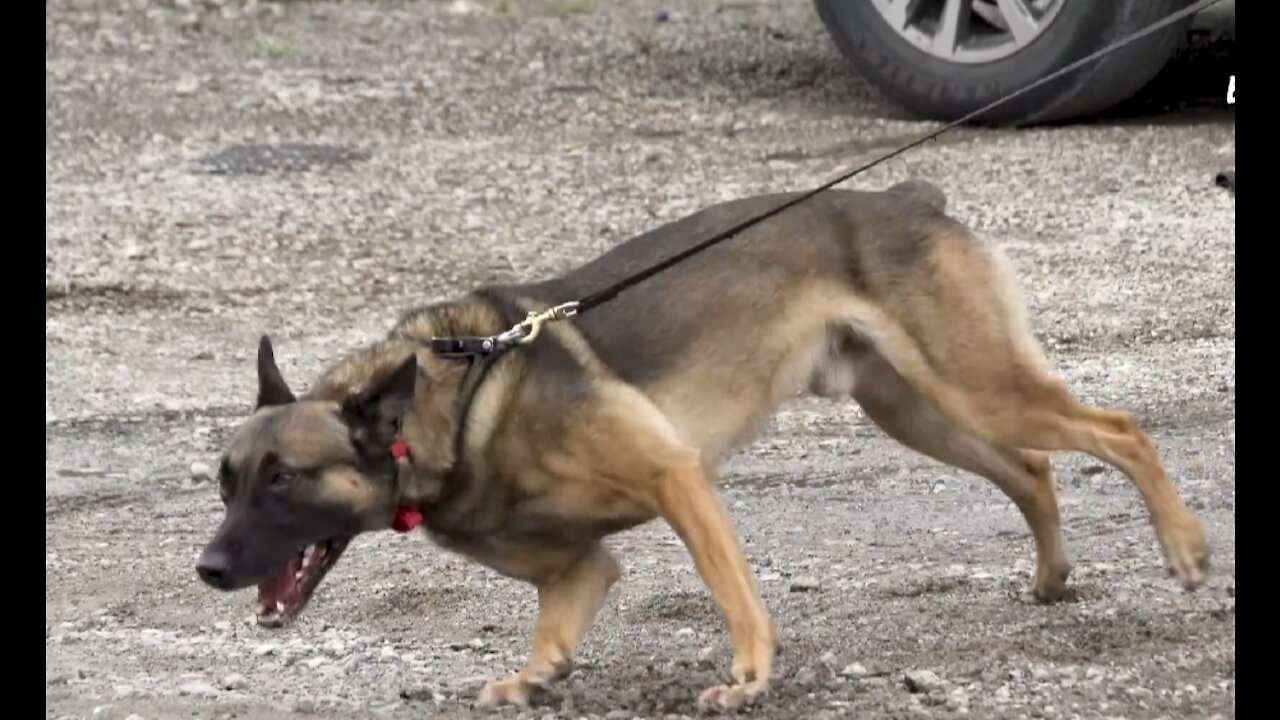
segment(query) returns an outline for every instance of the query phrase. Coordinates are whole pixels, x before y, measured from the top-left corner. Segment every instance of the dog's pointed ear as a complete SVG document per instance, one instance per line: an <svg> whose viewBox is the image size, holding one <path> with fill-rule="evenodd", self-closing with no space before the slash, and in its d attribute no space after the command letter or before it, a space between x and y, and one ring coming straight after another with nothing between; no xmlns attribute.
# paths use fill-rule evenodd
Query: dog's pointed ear
<svg viewBox="0 0 1280 720"><path fill-rule="evenodd" d="M344 411L352 421L371 435L374 440L388 443L394 436L397 424L412 407L419 368L416 355L411 353L396 369L344 403Z"/></svg>
<svg viewBox="0 0 1280 720"><path fill-rule="evenodd" d="M273 350L269 337L264 334L260 341L257 359L257 367L259 386L257 402L257 407L289 404L297 400L283 378L275 362Z"/></svg>

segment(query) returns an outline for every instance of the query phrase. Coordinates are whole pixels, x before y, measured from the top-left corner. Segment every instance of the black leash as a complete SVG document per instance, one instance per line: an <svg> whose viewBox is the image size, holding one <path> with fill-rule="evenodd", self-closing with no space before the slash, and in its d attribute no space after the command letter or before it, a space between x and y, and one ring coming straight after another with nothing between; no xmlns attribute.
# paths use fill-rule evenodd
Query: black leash
<svg viewBox="0 0 1280 720"><path fill-rule="evenodd" d="M623 291L739 233L907 151L977 118L986 112L1063 76L1148 35L1217 4L1220 0L1200 0L1137 32L1088 55L1022 88L1002 97L943 126L845 173L768 211L749 218L656 264L577 300L564 303L541 312L531 312L526 319L498 336L432 338L431 348L437 355L469 359L471 363L460 391L455 464L461 463L463 447L462 438L471 403L486 373L501 355L518 345L530 343L537 338L544 323L565 319L590 310L613 299Z"/></svg>
<svg viewBox="0 0 1280 720"><path fill-rule="evenodd" d="M624 290L641 282L648 278L745 230L911 149L934 139L958 126L973 120L988 111L1073 71L1093 61L1180 20L1208 8L1222 0L1202 0L1178 11L1138 32L1086 56L1010 94L998 99L911 142L872 160L764 213L752 217L646 269L568 305L574 305L574 314L585 312L612 299Z"/></svg>

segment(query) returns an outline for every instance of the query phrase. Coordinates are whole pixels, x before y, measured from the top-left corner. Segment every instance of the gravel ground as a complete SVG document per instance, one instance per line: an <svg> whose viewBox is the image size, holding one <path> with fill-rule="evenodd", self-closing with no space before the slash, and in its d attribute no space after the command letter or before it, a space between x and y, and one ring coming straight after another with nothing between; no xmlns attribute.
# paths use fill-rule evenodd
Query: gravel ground
<svg viewBox="0 0 1280 720"><path fill-rule="evenodd" d="M930 127L908 119L847 68L806 1L700 2L692 0L315 3L48 0L46 10L46 717L115 718L278 718L283 711L324 718L486 717L470 703L484 678L507 674L523 660L536 605L531 590L410 537L385 533L357 539L296 627L277 633L253 625L250 593L218 595L198 584L192 561L221 516L216 490L200 476L253 398L255 338L270 331L286 376L301 384L346 350L382 334L402 309L488 281L534 278L561 270L633 234L717 201L752 193L806 187ZM1131 408L1158 442L1172 477L1208 526L1216 564L1208 586L1187 595L1166 574L1138 495L1120 475L1081 455L1057 457L1075 593L1069 602L1043 608L1026 598L1033 546L1021 517L991 485L895 447L851 405L800 401L728 464L724 492L784 642L771 695L749 713L759 717L1222 718L1235 717L1235 198L1211 184L1217 171L1234 166L1234 116L1221 106L1227 69L1205 70L1201 58L1172 67L1158 92L1095 123L1022 131L959 130L863 176L864 188L924 176L948 191L952 212L1009 252L1023 280L1037 331L1072 388L1089 403ZM731 649L712 601L671 530L657 522L611 540L627 571L582 647L576 672L520 718L693 716L695 695L727 671Z"/></svg>

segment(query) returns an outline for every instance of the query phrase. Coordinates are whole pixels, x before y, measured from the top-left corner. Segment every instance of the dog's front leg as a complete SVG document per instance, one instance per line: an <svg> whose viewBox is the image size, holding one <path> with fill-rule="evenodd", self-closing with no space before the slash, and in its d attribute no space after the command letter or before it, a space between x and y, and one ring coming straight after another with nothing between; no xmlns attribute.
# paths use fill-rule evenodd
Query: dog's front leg
<svg viewBox="0 0 1280 720"><path fill-rule="evenodd" d="M734 708L749 702L767 689L773 656L776 649L776 633L759 597L754 576L740 547L728 513L717 496L702 465L695 455L686 462L671 465L661 476L658 497L661 513L689 549L699 572L709 587L727 622L735 652L732 670L733 684L712 687L701 694L698 704L715 708Z"/></svg>
<svg viewBox="0 0 1280 720"><path fill-rule="evenodd" d="M510 678L489 682L480 693L479 704L490 707L506 704L527 705L533 693L567 674L571 666L573 652L604 603L610 588L620 576L621 570L617 562L603 546L596 544L582 555L538 580L539 613L531 651L526 666Z"/></svg>
<svg viewBox="0 0 1280 720"><path fill-rule="evenodd" d="M601 403L581 433L564 438L565 457L549 469L563 476L576 476L582 481L595 476L648 511L661 515L681 538L726 620L735 652L732 670L733 684L714 686L701 694L698 704L715 708L732 708L748 703L767 690L777 635L760 599L753 574L742 551L728 513L716 493L698 450L683 443L665 417L642 394L617 385L601 388Z"/></svg>

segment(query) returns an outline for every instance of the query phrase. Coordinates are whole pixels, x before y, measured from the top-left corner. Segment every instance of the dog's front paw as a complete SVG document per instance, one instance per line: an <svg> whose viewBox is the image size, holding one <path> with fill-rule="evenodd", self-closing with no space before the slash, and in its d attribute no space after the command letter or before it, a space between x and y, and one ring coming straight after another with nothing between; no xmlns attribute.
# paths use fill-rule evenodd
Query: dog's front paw
<svg viewBox="0 0 1280 720"><path fill-rule="evenodd" d="M1160 538L1170 573L1177 576L1187 590L1194 590L1205 582L1210 564L1210 553L1203 524L1191 516L1175 524L1169 530L1162 532Z"/></svg>
<svg viewBox="0 0 1280 720"><path fill-rule="evenodd" d="M521 675L518 674L507 679L491 681L484 686L479 695L477 702L481 707L494 708L506 705L514 705L520 707L527 707L533 695L542 688L538 685L530 682Z"/></svg>
<svg viewBox="0 0 1280 720"><path fill-rule="evenodd" d="M762 680L755 680L750 682L716 686L705 690L700 696L698 702L699 708L705 710L732 710L752 702L767 690L767 682Z"/></svg>
<svg viewBox="0 0 1280 720"><path fill-rule="evenodd" d="M1064 562L1056 566L1038 563L1036 569L1032 586L1032 593L1037 602L1047 604L1056 603L1068 597L1069 593L1067 582L1071 569L1068 563Z"/></svg>

